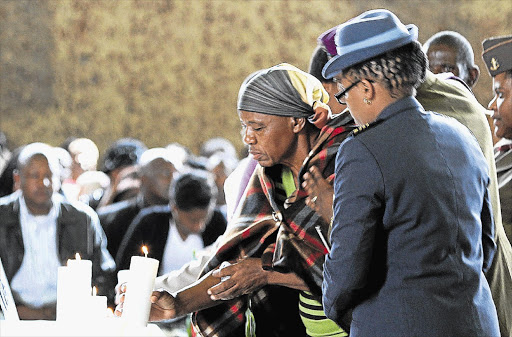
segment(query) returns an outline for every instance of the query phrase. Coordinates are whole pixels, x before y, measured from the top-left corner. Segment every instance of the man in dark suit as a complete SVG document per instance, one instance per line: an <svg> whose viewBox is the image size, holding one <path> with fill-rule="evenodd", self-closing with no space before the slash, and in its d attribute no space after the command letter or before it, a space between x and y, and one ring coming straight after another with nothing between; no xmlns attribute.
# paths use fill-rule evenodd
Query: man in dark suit
<svg viewBox="0 0 512 337"><path fill-rule="evenodd" d="M57 294L57 269L69 259L73 259L78 252L82 259L92 260L92 284L98 287L99 294L107 294L113 290L113 284L108 283L115 268L114 261L106 248L106 238L95 212L89 207L80 203L71 203L56 192L58 184L54 178L57 165L50 146L42 143L33 143L24 147L19 155L17 169L14 174L15 184L17 191L0 199L0 257L12 289L20 319L55 319Z"/></svg>

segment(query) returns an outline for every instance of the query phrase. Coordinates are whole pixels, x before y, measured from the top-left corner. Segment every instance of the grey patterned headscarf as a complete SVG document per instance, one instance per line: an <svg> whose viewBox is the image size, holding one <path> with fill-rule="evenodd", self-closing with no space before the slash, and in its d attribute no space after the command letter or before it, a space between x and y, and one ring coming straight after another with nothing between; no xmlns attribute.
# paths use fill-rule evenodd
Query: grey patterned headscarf
<svg viewBox="0 0 512 337"><path fill-rule="evenodd" d="M250 75L243 83L239 91L237 106L238 110L288 117L308 118L308 120L319 128L323 127L332 114L327 104L329 97L320 81L313 76L289 64L283 63L267 69L260 70Z"/></svg>

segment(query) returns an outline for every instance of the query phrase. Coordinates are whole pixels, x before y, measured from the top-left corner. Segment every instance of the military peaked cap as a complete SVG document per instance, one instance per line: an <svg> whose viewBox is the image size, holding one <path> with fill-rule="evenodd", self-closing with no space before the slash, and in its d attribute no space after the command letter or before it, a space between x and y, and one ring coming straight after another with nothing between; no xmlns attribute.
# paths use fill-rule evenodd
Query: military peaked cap
<svg viewBox="0 0 512 337"><path fill-rule="evenodd" d="M483 51L482 56L485 63L489 72L492 77L512 69L512 35L507 36L495 37L487 39L483 41Z"/></svg>

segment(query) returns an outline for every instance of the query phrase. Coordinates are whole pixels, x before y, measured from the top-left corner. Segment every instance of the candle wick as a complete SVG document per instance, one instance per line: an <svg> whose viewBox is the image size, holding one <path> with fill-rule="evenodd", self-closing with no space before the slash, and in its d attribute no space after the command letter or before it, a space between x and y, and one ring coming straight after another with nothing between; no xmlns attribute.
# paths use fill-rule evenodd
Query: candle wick
<svg viewBox="0 0 512 337"><path fill-rule="evenodd" d="M143 246L142 249L143 252L146 258L147 258L148 252L148 250L146 246Z"/></svg>

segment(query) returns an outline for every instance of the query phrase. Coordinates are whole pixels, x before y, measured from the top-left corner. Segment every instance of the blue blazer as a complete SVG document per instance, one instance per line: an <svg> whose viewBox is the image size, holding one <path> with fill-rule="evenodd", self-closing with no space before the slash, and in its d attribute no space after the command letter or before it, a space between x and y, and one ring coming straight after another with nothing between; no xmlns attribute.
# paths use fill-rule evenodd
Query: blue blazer
<svg viewBox="0 0 512 337"><path fill-rule="evenodd" d="M409 97L400 100L385 108L374 123L346 139L339 149L336 161L334 216L331 238L332 248L325 261L323 288L323 305L327 316L340 323L343 314L353 309L350 337L366 336L499 336L498 321L488 284L483 273L490 265L495 249L493 220L487 190L489 180L487 163L475 139L468 129L454 119L424 110L415 98Z"/></svg>

